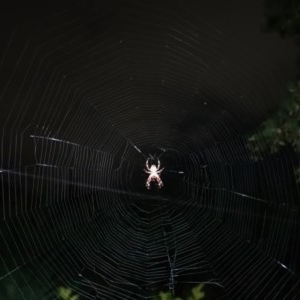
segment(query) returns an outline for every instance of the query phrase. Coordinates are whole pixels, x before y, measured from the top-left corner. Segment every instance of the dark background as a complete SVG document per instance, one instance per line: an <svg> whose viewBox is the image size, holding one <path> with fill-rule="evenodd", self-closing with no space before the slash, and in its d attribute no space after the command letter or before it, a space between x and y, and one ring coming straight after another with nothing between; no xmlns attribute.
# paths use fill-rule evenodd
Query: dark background
<svg viewBox="0 0 300 300"><path fill-rule="evenodd" d="M248 137L262 121L272 114L286 97L286 84L296 76L296 51L292 41L282 39L275 34L261 32L263 16L263 1L84 1L40 3L36 5L3 6L0 13L1 31L0 64L1 182L1 265L0 284L3 297L8 298L8 286L13 299L54 298L58 286L70 287L83 299L147 299L162 290L173 290L180 295L199 282L205 282L206 297L213 299L291 299L299 294L299 218L298 189L292 172L298 158L288 150L259 162L252 161L246 145ZM146 159L151 155L161 160L164 171L161 176L165 186L159 190L154 184L149 192L145 187L146 175L143 171Z"/></svg>

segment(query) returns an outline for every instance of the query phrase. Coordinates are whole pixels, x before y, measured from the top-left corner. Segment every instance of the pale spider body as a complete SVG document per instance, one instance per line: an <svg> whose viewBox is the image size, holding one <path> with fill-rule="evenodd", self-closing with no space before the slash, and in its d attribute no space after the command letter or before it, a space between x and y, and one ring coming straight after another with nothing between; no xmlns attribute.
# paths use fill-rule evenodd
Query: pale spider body
<svg viewBox="0 0 300 300"><path fill-rule="evenodd" d="M153 181L157 182L159 188L163 187L163 183L160 177L161 172L165 169L164 168L160 169L160 162L158 159L158 165L152 164L150 168L149 165L149 159L147 159L146 164L146 168L144 171L148 174L149 174L148 178L146 181L146 188L149 189L150 189L150 185L151 181Z"/></svg>

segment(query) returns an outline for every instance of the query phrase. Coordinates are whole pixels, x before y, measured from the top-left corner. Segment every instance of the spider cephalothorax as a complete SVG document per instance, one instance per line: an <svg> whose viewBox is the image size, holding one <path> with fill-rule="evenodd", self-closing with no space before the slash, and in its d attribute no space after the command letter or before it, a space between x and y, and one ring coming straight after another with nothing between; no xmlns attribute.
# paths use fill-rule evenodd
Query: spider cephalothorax
<svg viewBox="0 0 300 300"><path fill-rule="evenodd" d="M158 187L161 188L163 185L163 183L159 175L164 169L165 168L160 169L160 162L158 159L158 163L157 168L155 164L152 164L150 168L149 165L149 159L147 159L146 164L146 170L143 170L148 174L149 174L148 178L146 182L146 185L147 189L150 189L150 183L151 181L155 181L158 183Z"/></svg>

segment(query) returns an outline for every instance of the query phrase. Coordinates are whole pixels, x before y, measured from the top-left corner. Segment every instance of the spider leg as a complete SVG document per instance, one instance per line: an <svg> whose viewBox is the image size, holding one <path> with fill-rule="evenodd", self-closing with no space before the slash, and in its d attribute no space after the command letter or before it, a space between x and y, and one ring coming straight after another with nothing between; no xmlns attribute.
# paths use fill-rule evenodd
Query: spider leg
<svg viewBox="0 0 300 300"><path fill-rule="evenodd" d="M157 168L159 171L160 167L160 160L158 158L158 164Z"/></svg>
<svg viewBox="0 0 300 300"><path fill-rule="evenodd" d="M159 174L165 169L163 167L162 169L157 171L156 173Z"/></svg>
<svg viewBox="0 0 300 300"><path fill-rule="evenodd" d="M163 187L163 183L159 176L157 177L157 181L159 188Z"/></svg>
<svg viewBox="0 0 300 300"><path fill-rule="evenodd" d="M149 163L149 159L147 159L146 162L146 166L147 170L150 170Z"/></svg>
<svg viewBox="0 0 300 300"><path fill-rule="evenodd" d="M150 175L146 181L146 188L149 189L150 189L150 184L151 178Z"/></svg>

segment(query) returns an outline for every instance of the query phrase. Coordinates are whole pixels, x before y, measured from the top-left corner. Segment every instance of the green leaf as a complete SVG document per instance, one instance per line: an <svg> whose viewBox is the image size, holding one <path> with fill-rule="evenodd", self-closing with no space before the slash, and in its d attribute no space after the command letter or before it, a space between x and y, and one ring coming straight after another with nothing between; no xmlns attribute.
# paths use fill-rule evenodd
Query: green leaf
<svg viewBox="0 0 300 300"><path fill-rule="evenodd" d="M196 300L200 300L204 298L205 294L202 290L204 286L204 284L199 284L199 285L193 288L192 291L193 299Z"/></svg>
<svg viewBox="0 0 300 300"><path fill-rule="evenodd" d="M58 289L59 299L64 300L79 300L79 296L77 295L72 295L72 289L67 287L68 288L64 287L59 287Z"/></svg>
<svg viewBox="0 0 300 300"><path fill-rule="evenodd" d="M160 295L161 300L172 300L172 298L173 298L171 293L167 292L168 293L160 292L159 297Z"/></svg>

